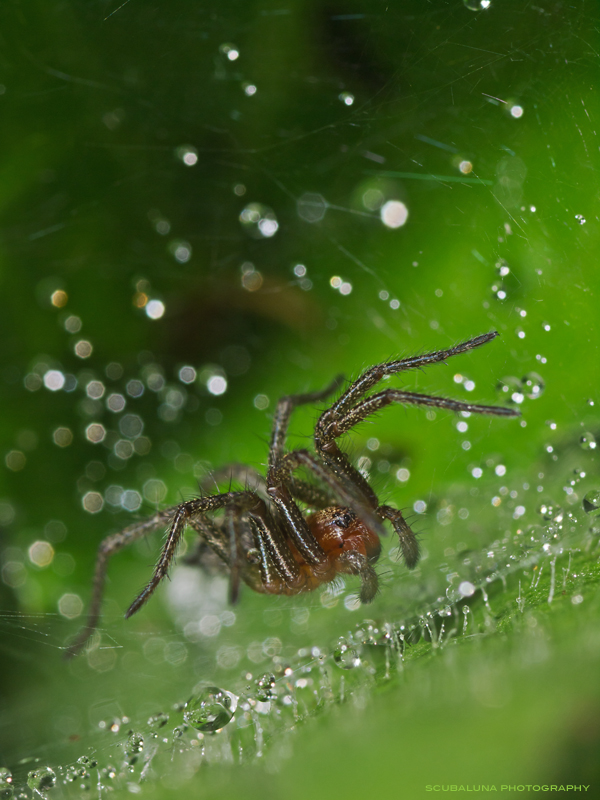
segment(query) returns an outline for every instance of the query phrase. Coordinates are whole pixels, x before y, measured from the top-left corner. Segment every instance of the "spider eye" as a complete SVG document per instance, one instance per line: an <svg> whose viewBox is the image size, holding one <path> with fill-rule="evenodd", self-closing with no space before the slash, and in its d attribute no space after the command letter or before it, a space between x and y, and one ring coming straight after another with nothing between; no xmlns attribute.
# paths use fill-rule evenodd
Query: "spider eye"
<svg viewBox="0 0 600 800"><path fill-rule="evenodd" d="M355 521L356 515L350 510L346 510L345 512L335 517L333 521L335 525L340 527L346 529Z"/></svg>

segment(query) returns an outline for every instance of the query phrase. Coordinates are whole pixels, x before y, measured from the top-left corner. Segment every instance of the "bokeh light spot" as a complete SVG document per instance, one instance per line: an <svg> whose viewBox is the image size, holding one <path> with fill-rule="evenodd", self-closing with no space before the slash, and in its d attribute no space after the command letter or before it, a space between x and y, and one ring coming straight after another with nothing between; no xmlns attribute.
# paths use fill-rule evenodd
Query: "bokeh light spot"
<svg viewBox="0 0 600 800"><path fill-rule="evenodd" d="M64 322L64 327L66 331L73 334L78 333L81 329L82 325L82 321L79 317L74 315L70 315Z"/></svg>
<svg viewBox="0 0 600 800"><path fill-rule="evenodd" d="M26 461L26 457L23 452L16 450L11 450L6 454L5 459L6 466L11 470L16 472L21 470L25 467Z"/></svg>
<svg viewBox="0 0 600 800"><path fill-rule="evenodd" d="M198 161L198 153L195 147L188 145L182 145L177 147L175 153L177 158L182 161L183 164L189 167L194 166Z"/></svg>
<svg viewBox="0 0 600 800"><path fill-rule="evenodd" d="M102 382L97 380L93 380L88 383L86 387L86 395L92 399L98 399L102 397L105 392L105 387Z"/></svg>
<svg viewBox="0 0 600 800"><path fill-rule="evenodd" d="M93 491L88 491L82 498L82 503L83 507L88 513L95 514L102 510L104 503L103 497L99 492Z"/></svg>
<svg viewBox="0 0 600 800"><path fill-rule="evenodd" d="M103 425L99 423L92 423L86 427L86 437L90 442L95 443L99 443L103 441L106 436L106 431Z"/></svg>
<svg viewBox="0 0 600 800"><path fill-rule="evenodd" d="M73 434L71 430L67 427L59 427L54 430L53 435L53 439L56 445L60 447L66 447L70 445L73 440Z"/></svg>
<svg viewBox="0 0 600 800"><path fill-rule="evenodd" d="M58 610L61 615L68 619L74 619L80 616L84 607L83 602L79 595L71 593L67 593L62 595L58 602Z"/></svg>
<svg viewBox="0 0 600 800"><path fill-rule="evenodd" d="M403 226L407 221L409 214L407 207L403 202L396 200L388 200L381 208L380 215L383 223L387 228L395 229Z"/></svg>
<svg viewBox="0 0 600 800"><path fill-rule="evenodd" d="M43 381L45 387L51 391L58 391L64 387L66 380L65 376L60 370L48 370L44 375Z"/></svg>
<svg viewBox="0 0 600 800"><path fill-rule="evenodd" d="M80 340L75 344L74 349L75 354L80 358L88 358L92 353L93 349L92 345L89 341L85 340Z"/></svg>
<svg viewBox="0 0 600 800"><path fill-rule="evenodd" d="M221 395L225 393L227 389L227 381L225 377L220 375L214 375L209 378L206 385L209 392L213 395L217 396Z"/></svg>
<svg viewBox="0 0 600 800"><path fill-rule="evenodd" d="M31 562L36 566L40 568L44 568L48 566L52 563L54 556L54 549L49 542L42 540L37 540L28 548L28 555Z"/></svg>
<svg viewBox="0 0 600 800"><path fill-rule="evenodd" d="M167 488L164 482L159 479L149 479L144 483L143 490L144 497L149 503L158 504L164 501L167 493Z"/></svg>
<svg viewBox="0 0 600 800"><path fill-rule="evenodd" d="M179 380L186 384L193 383L196 379L197 374L195 368L191 366L184 366L180 368L178 375Z"/></svg>
<svg viewBox="0 0 600 800"><path fill-rule="evenodd" d="M52 293L51 297L51 301L52 305L58 308L61 308L65 306L68 300L68 296L66 292L62 290L57 290Z"/></svg>
<svg viewBox="0 0 600 800"><path fill-rule="evenodd" d="M328 205L323 195L316 193L306 192L297 200L297 210L298 216L306 222L311 223L317 223L323 219L327 211Z"/></svg>
<svg viewBox="0 0 600 800"><path fill-rule="evenodd" d="M119 393L113 393L107 397L106 404L107 408L114 413L120 413L124 409L126 405L126 401L123 395Z"/></svg>
<svg viewBox="0 0 600 800"><path fill-rule="evenodd" d="M155 320L159 319L164 315L165 311L165 306L160 300L154 299L147 302L145 309L147 316L151 319Z"/></svg>

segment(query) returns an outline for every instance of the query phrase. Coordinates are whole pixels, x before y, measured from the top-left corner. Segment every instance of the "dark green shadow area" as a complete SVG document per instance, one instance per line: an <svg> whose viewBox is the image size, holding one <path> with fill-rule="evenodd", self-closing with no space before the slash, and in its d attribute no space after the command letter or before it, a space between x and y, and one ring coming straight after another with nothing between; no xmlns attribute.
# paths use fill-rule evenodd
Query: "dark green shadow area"
<svg viewBox="0 0 600 800"><path fill-rule="evenodd" d="M590 785L587 796L599 795L598 603L598 288L598 17L593 4L538 6L515 2L321 2L253 3L15 2L0 9L0 303L0 760L2 797L174 796L304 797L435 796L443 785L456 797L474 797L478 786ZM224 463L239 462L264 470L272 413L282 395L319 389L341 372L351 379L370 365L402 355L440 349L493 329L501 336L484 348L387 384L477 403L519 406L522 420L455 416L439 409L389 408L341 440L384 501L403 509L420 539L423 560L409 573L390 534L377 567L382 590L370 606L356 605L357 579L300 597L264 597L244 587L238 606L228 607L226 580L179 563L143 611L125 623L123 612L148 578L163 541L159 531L112 559L100 629L86 652L67 665L60 656L84 619L98 543L108 534L198 491L198 482ZM216 698L206 685L221 688L225 712L218 734L183 716L190 697L209 717ZM297 410L289 447L309 447L320 405Z"/></svg>

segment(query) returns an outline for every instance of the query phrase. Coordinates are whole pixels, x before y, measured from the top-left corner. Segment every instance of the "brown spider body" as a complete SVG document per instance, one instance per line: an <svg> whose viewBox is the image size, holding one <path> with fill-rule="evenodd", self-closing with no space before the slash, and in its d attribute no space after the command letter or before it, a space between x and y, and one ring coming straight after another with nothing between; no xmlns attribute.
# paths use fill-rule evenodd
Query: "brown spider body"
<svg viewBox="0 0 600 800"><path fill-rule="evenodd" d="M352 558L366 559L369 565L377 561L381 552L381 542L379 536L359 519L351 509L340 507L329 507L313 513L305 518L311 532L326 555L326 559L317 565L307 562L291 542L289 548L299 569L299 574L294 581L284 581L276 575L266 582L258 571L243 576L246 583L257 592L269 594L281 594L290 596L313 591L325 584L331 582L340 574L352 574L356 571Z"/></svg>
<svg viewBox="0 0 600 800"><path fill-rule="evenodd" d="M308 525L317 540L332 562L333 567L337 565L336 571L343 574L349 572L344 562L340 563L341 554L356 553L367 559L368 563L375 563L379 558L381 551L381 542L378 534L363 523L351 509L340 507L330 507L311 514L307 519Z"/></svg>
<svg viewBox="0 0 600 800"><path fill-rule="evenodd" d="M491 332L442 350L375 365L362 373L319 418L314 429L314 451L285 449L291 414L296 406L323 401L341 385L341 377L322 391L284 397L278 402L273 422L266 479L249 467L233 464L213 476L216 485L234 481L246 486L243 490L222 492L188 500L131 525L101 541L97 557L92 598L87 624L67 650L67 657L78 653L95 629L99 618L108 559L128 544L166 525L167 537L151 579L126 612L128 618L144 604L166 576L186 526L197 532L200 543L194 560L202 566L207 554L217 558L230 573L230 601L236 602L241 581L259 593L293 595L317 589L340 575L358 575L361 583L359 598L364 604L372 601L378 592L378 578L373 566L381 552L380 536L386 532L382 522L389 521L397 535L407 568L415 567L419 557L418 541L399 509L381 503L368 481L352 464L338 444L339 437L389 404L415 405L464 412L509 417L520 415L516 409L480 405L393 388L369 394L370 390L385 377L440 362L488 343L499 334ZM308 481L295 476L300 468L308 474Z"/></svg>

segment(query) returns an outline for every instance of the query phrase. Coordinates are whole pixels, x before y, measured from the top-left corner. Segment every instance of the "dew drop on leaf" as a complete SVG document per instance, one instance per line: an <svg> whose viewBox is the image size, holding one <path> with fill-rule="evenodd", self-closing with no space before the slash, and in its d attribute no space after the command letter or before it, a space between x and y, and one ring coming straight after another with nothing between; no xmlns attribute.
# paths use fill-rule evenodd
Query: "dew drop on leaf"
<svg viewBox="0 0 600 800"><path fill-rule="evenodd" d="M333 655L335 663L342 669L348 670L360 666L361 660L357 650L350 646L344 639L340 639L337 647L334 651Z"/></svg>
<svg viewBox="0 0 600 800"><path fill-rule="evenodd" d="M184 721L199 731L208 732L214 732L222 728L230 722L236 710L238 699L236 695L214 686L209 685L200 687L192 696L186 704L184 714Z"/></svg>
<svg viewBox="0 0 600 800"><path fill-rule="evenodd" d="M528 398L535 399L541 396L545 388L545 384L541 376L533 371L524 376L522 383L524 392Z"/></svg>
<svg viewBox="0 0 600 800"><path fill-rule="evenodd" d="M583 508L586 513L591 516L596 516L600 514L600 490L594 490L587 492L583 499Z"/></svg>
<svg viewBox="0 0 600 800"><path fill-rule="evenodd" d="M256 687L256 696L259 701L269 701L274 696L273 689L275 687L276 681L275 676L270 673L266 673L256 679L255 683Z"/></svg>
<svg viewBox="0 0 600 800"><path fill-rule="evenodd" d="M56 773L49 767L43 767L36 770L30 771L27 778L27 785L33 790L42 793L52 788L56 785Z"/></svg>
<svg viewBox="0 0 600 800"><path fill-rule="evenodd" d="M588 450L592 450L596 449L596 440L594 435L590 432L586 432L581 435L579 442L582 449Z"/></svg>
<svg viewBox="0 0 600 800"><path fill-rule="evenodd" d="M13 798L14 792L12 773L6 768L0 768L0 800L10 800Z"/></svg>

